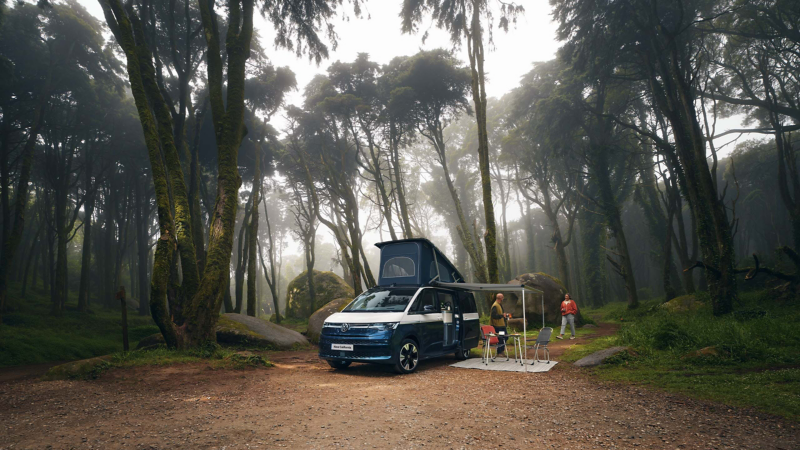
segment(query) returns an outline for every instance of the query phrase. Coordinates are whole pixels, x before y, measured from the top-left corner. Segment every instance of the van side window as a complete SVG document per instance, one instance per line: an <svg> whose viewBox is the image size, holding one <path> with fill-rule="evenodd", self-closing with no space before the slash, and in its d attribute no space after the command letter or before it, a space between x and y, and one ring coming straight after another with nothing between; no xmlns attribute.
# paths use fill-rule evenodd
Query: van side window
<svg viewBox="0 0 800 450"><path fill-rule="evenodd" d="M439 303L443 311L449 307L450 311L454 311L455 306L453 300L453 296L451 293L439 291L438 293Z"/></svg>
<svg viewBox="0 0 800 450"><path fill-rule="evenodd" d="M459 303L461 311L465 314L472 313L477 313L477 308L474 297L472 293L467 293L465 294L461 294Z"/></svg>
<svg viewBox="0 0 800 450"><path fill-rule="evenodd" d="M433 306L434 310L438 310L436 302L436 298L432 289L424 289L419 295L414 304L410 310L410 312L424 312L425 305Z"/></svg>
<svg viewBox="0 0 800 450"><path fill-rule="evenodd" d="M415 265L413 259L406 257L392 257L385 263L383 271L383 278L391 278L415 276Z"/></svg>

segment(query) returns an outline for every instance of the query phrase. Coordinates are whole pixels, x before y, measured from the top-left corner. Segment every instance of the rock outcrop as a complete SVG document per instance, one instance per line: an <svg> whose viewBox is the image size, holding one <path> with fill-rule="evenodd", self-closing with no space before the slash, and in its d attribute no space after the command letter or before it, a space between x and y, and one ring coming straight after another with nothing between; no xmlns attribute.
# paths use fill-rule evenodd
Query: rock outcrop
<svg viewBox="0 0 800 450"><path fill-rule="evenodd" d="M526 316L529 327L540 327L542 314L547 322L560 324L561 317L560 306L567 291L559 279L544 273L530 273L523 274L508 282L508 284L523 285L542 291L544 298L544 311L542 311L542 296L537 293L526 293ZM511 313L514 318L522 318L523 314L521 296L514 293L505 293L504 311ZM576 299L579 309L582 305L580 299ZM576 320L576 326L580 321L580 311L579 316Z"/></svg>
<svg viewBox="0 0 800 450"><path fill-rule="evenodd" d="M224 345L239 345L280 349L290 349L296 345L308 345L308 340L302 334L266 320L246 315L231 313L226 313L219 318L216 330L217 342ZM139 341L136 349L151 348L165 343L163 337L160 332L146 337Z"/></svg>
<svg viewBox="0 0 800 450"><path fill-rule="evenodd" d="M354 296L354 291L342 278L332 272L322 272L314 270L315 297L315 301L312 306L308 288L307 277L307 271L302 273L290 282L287 288L286 307L285 316L292 318L308 318L314 312L335 299L342 298L348 298L352 299Z"/></svg>
<svg viewBox="0 0 800 450"><path fill-rule="evenodd" d="M308 345L308 340L302 334L266 320L241 314L227 313L221 316L217 325L217 340L219 344L238 345L251 345L261 347L271 347L281 349L289 349L296 345Z"/></svg>
<svg viewBox="0 0 800 450"><path fill-rule="evenodd" d="M313 313L309 319L307 331L306 335L311 342L315 344L319 342L319 337L321 334L323 324L326 319L333 314L340 311L353 300L349 297L343 297L341 298L335 299L325 305Z"/></svg>
<svg viewBox="0 0 800 450"><path fill-rule="evenodd" d="M627 351L628 347L617 346L598 351L587 356L575 362L573 365L580 367L589 367L601 365L606 359L623 351Z"/></svg>

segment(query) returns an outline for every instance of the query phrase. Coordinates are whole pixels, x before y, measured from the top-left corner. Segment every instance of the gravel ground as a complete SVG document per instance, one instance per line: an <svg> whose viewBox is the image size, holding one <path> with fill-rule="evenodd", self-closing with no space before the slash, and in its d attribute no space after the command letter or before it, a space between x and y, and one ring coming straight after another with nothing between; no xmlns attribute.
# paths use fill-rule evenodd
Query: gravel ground
<svg viewBox="0 0 800 450"><path fill-rule="evenodd" d="M446 358L422 363L417 373L400 377L378 366L358 365L336 373L311 352L282 352L270 356L277 367L239 371L213 370L202 364L115 370L94 381L55 381L19 380L0 383L0 449L35 448L139 448L148 449L181 448L248 449L285 448L555 448L562 449L615 448L702 449L722 448L767 449L800 449L800 425L756 412L693 400L640 387L601 383L565 363L548 373L530 374L478 371L448 367L454 360Z"/></svg>

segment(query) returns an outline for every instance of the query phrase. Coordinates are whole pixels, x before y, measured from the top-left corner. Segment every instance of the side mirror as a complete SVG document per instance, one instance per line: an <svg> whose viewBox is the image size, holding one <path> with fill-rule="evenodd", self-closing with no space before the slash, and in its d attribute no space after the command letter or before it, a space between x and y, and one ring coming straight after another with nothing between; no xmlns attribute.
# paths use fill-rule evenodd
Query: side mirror
<svg viewBox="0 0 800 450"><path fill-rule="evenodd" d="M432 305L426 305L422 308L425 313L432 312L436 312L436 310L434 306Z"/></svg>

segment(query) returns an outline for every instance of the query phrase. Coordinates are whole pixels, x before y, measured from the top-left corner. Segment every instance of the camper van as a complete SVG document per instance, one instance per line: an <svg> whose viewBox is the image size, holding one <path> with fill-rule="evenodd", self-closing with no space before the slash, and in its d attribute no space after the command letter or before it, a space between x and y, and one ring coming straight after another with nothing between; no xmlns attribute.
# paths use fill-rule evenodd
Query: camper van
<svg viewBox="0 0 800 450"><path fill-rule="evenodd" d="M454 353L458 359L468 359L471 349L478 345L480 326L475 298L470 291L452 287L463 282L463 278L450 261L427 239L418 238L386 242L375 244L381 251L378 285L362 293L338 313L333 314L325 320L320 337L319 355L335 369L344 369L354 362L373 363L391 365L399 373L415 372L421 360Z"/></svg>

